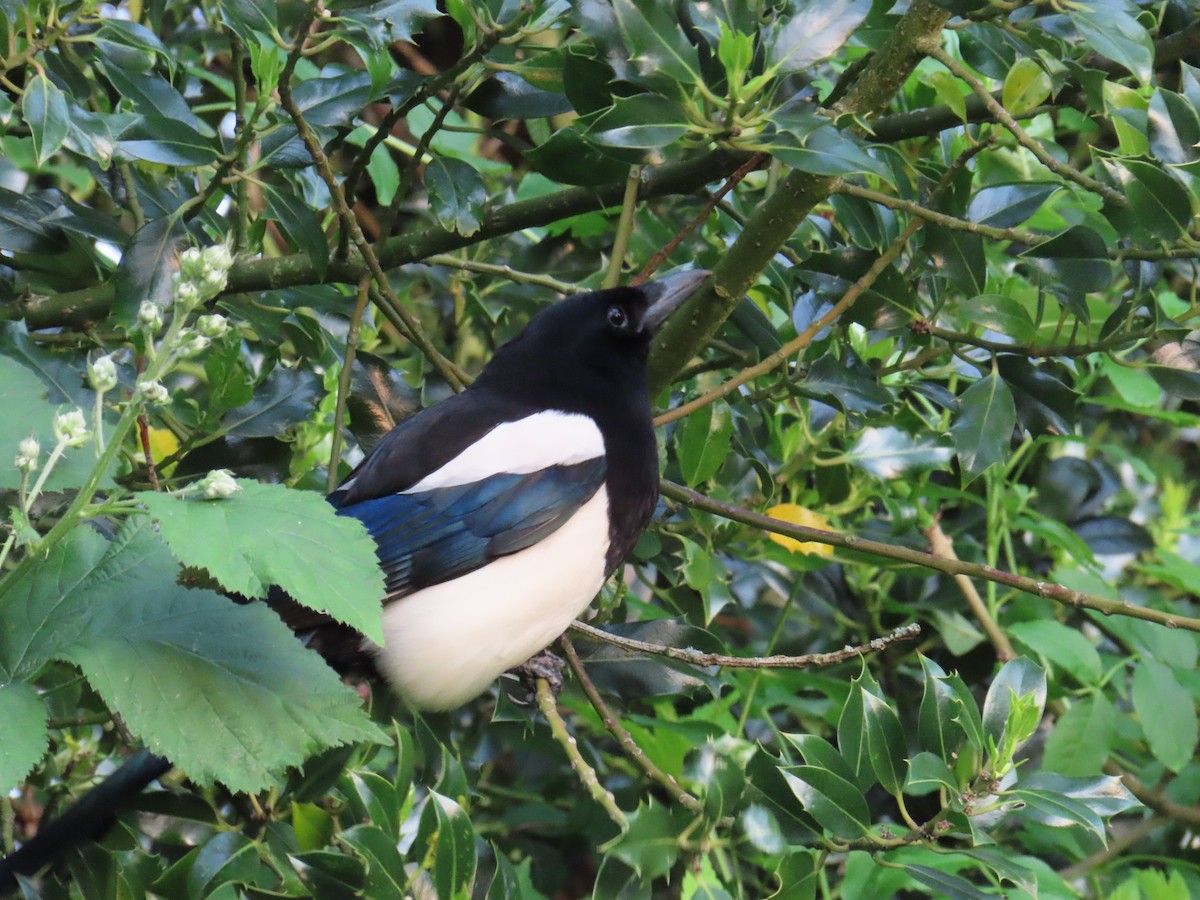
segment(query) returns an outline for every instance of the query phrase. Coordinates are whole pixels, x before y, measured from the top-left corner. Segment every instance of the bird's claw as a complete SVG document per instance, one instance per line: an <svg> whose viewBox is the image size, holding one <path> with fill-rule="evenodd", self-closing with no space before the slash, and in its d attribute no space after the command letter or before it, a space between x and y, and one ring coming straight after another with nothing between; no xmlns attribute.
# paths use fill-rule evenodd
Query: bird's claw
<svg viewBox="0 0 1200 900"><path fill-rule="evenodd" d="M564 661L548 650L543 650L514 670L524 690L524 697L510 696L514 703L521 706L536 706L537 684L538 679L545 679L553 696L557 697L561 692L564 682L563 675Z"/></svg>

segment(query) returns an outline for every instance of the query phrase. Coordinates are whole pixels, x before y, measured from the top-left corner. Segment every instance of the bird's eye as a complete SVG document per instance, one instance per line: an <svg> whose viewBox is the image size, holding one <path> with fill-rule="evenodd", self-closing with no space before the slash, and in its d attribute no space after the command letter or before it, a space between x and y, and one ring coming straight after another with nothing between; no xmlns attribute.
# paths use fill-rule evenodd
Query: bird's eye
<svg viewBox="0 0 1200 900"><path fill-rule="evenodd" d="M618 329L624 329L628 323L627 313L620 305L614 305L609 307L607 314L608 321L611 326Z"/></svg>

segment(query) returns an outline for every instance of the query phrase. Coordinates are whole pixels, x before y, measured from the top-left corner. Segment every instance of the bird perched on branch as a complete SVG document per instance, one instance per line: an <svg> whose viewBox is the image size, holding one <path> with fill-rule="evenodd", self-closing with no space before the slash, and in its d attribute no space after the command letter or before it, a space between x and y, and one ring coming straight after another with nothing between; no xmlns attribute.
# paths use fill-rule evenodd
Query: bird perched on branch
<svg viewBox="0 0 1200 900"><path fill-rule="evenodd" d="M383 604L384 646L369 648L390 685L419 709L454 709L483 692L497 677L543 650L583 611L631 549L651 517L657 500L658 464L646 376L650 340L658 328L709 274L701 270L678 273L637 287L619 287L571 297L540 312L517 337L501 348L470 388L403 421L385 437L329 498L340 514L359 518L374 537L388 592ZM0 863L0 893L15 886L14 875L36 872L59 848L101 832L121 799L135 794L169 768L167 761L143 751L84 799L40 836ZM336 667L362 651L365 639L341 626L311 642ZM296 628L304 628L304 616L280 603L281 616Z"/></svg>

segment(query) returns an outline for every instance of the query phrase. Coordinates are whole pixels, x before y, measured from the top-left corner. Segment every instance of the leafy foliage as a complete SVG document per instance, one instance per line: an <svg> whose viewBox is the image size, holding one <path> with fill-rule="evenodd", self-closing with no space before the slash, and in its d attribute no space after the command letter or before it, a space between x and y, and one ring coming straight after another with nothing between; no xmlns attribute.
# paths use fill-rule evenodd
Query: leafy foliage
<svg viewBox="0 0 1200 900"><path fill-rule="evenodd" d="M1147 863L1176 856L1199 820L1197 459L1200 344L1195 335L1200 106L1197 11L1182 3L1007 4L982 0L725 2L417 0L257 3L0 3L0 581L0 818L19 842L118 761L134 738L179 766L106 837L39 877L28 895L207 896L651 897L1150 896L1200 895L1193 871ZM500 690L453 714L419 717L377 690L350 690L258 600L277 585L308 609L378 639L380 582L370 540L320 498L394 422L457 388L554 293L630 280L649 262L713 268L712 284L668 323L651 357L668 502L595 609L613 645L582 632L563 648L574 665L555 729Z"/></svg>

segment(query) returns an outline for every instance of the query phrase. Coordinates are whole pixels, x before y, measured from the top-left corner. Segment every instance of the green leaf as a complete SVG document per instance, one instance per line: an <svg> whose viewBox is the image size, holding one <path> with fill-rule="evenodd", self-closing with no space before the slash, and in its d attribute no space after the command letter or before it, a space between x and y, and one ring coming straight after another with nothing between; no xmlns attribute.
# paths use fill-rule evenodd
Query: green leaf
<svg viewBox="0 0 1200 900"><path fill-rule="evenodd" d="M979 189L971 198L966 215L970 221L998 228L1013 228L1023 223L1040 210L1045 202L1061 186L1056 183L1018 182L1019 183L990 185Z"/></svg>
<svg viewBox="0 0 1200 900"><path fill-rule="evenodd" d="M1084 226L1076 226L1024 252L1020 257L1050 277L1052 283L1060 283L1071 290L1081 293L1106 290L1111 282L1113 265L1107 256L1107 247L1098 233Z"/></svg>
<svg viewBox="0 0 1200 900"><path fill-rule="evenodd" d="M1106 835L1101 816L1086 803L1065 796L1055 791L1027 788L1019 784L1018 787L1006 792L1003 797L1023 801L1026 806L1022 814L1027 817L1046 825L1058 828L1077 826L1085 828L1097 837L1101 842L1105 842Z"/></svg>
<svg viewBox="0 0 1200 900"><path fill-rule="evenodd" d="M351 848L366 864L367 878L363 895L368 897L403 896L410 880L404 869L404 858L397 849L397 839L372 824L355 825L340 833L337 838Z"/></svg>
<svg viewBox="0 0 1200 900"><path fill-rule="evenodd" d="M870 813L863 793L851 782L823 769L810 766L781 767L781 772L790 788L807 812L824 828L844 839L853 840L865 837L870 833Z"/></svg>
<svg viewBox="0 0 1200 900"><path fill-rule="evenodd" d="M794 850L781 859L774 873L780 885L779 890L769 896L770 900L814 900L820 881L817 852L812 850Z"/></svg>
<svg viewBox="0 0 1200 900"><path fill-rule="evenodd" d="M945 788L952 796L962 789L959 780L943 759L929 752L922 751L913 756L909 763L904 789L904 793L916 796L927 794Z"/></svg>
<svg viewBox="0 0 1200 900"><path fill-rule="evenodd" d="M113 313L117 322L127 327L134 323L140 304L148 300L162 306L168 302L172 289L172 276L174 271L175 251L180 238L179 221L173 214L150 220L135 232L125 248L115 276Z"/></svg>
<svg viewBox="0 0 1200 900"><path fill-rule="evenodd" d="M982 721L985 734L998 744L1006 734L1016 740L1015 749L1032 735L1032 727L1026 734L1011 735L1013 702L1014 698L1031 697L1038 713L1033 719L1034 728L1046 703L1047 688L1045 671L1023 656L1004 664L990 685L984 703Z"/></svg>
<svg viewBox="0 0 1200 900"><path fill-rule="evenodd" d="M851 683L851 687L841 711L837 727L838 748L853 774L853 781L864 790L870 787L874 782L870 761L870 747L866 729L866 718L864 694L857 679Z"/></svg>
<svg viewBox="0 0 1200 900"><path fill-rule="evenodd" d="M422 817L426 820L432 810L436 823L436 838L433 862L433 877L438 897L448 900L463 900L470 897L475 875L476 860L475 849L475 831L466 812L455 800L432 791Z"/></svg>
<svg viewBox="0 0 1200 900"><path fill-rule="evenodd" d="M1152 38L1136 18L1137 9L1133 4L1114 0L1092 0L1092 2L1071 7L1069 14L1080 36L1086 43L1100 54L1120 64L1134 74L1144 86L1151 82L1154 51Z"/></svg>
<svg viewBox="0 0 1200 900"><path fill-rule="evenodd" d="M634 870L645 881L665 876L672 868L682 852L679 837L686 825L680 811L659 805L651 798L640 803L638 809L628 816L628 829L600 849L611 853Z"/></svg>
<svg viewBox="0 0 1200 900"><path fill-rule="evenodd" d="M1052 87L1050 76L1037 61L1029 57L1022 57L1016 61L1005 77L1002 90L1002 104L1012 115L1019 115L1037 107L1049 97Z"/></svg>
<svg viewBox="0 0 1200 900"><path fill-rule="evenodd" d="M1133 705L1155 758L1176 774L1193 758L1198 738L1198 727L1195 700L1172 669L1155 659L1144 658L1135 665L1132 680L1132 693Z"/></svg>
<svg viewBox="0 0 1200 900"><path fill-rule="evenodd" d="M279 187L263 183L262 188L268 217L276 221L298 250L308 256L312 262L318 279L323 278L328 266L330 251L320 222L313 210L290 190L290 186ZM381 203L391 202L385 201L380 198Z"/></svg>
<svg viewBox="0 0 1200 900"><path fill-rule="evenodd" d="M248 597L264 598L272 585L277 585L303 605L327 614L382 644L381 601L386 591L373 544L364 526L353 517L337 515L332 506L316 493L240 479L241 491L225 500L204 500L157 492L141 492L135 495L160 525L162 537L181 563L206 569L226 589Z"/></svg>
<svg viewBox="0 0 1200 900"><path fill-rule="evenodd" d="M834 176L862 174L874 174L891 184L893 176L889 168L879 160L869 155L856 138L830 125L826 125L806 134L801 141L784 131L779 133L769 142L768 151L785 164L797 170L817 175Z"/></svg>
<svg viewBox="0 0 1200 900"><path fill-rule="evenodd" d="M958 411L951 425L951 434L961 463L964 482L968 483L992 466L1008 458L1011 439L1016 420L1015 404L1007 383L996 375L990 373L974 383L960 398Z"/></svg>
<svg viewBox="0 0 1200 900"><path fill-rule="evenodd" d="M212 164L217 161L217 153L212 143L187 122L156 115L143 115L121 133L115 151L124 158L165 165L184 167L198 167Z"/></svg>
<svg viewBox="0 0 1200 900"><path fill-rule="evenodd" d="M1127 160L1122 163L1134 177L1124 188L1135 218L1153 235L1168 240L1175 240L1187 231L1193 219L1193 204L1188 192L1181 184L1166 171L1154 163L1136 160Z"/></svg>
<svg viewBox="0 0 1200 900"><path fill-rule="evenodd" d="M27 83L21 104L21 109L32 138L38 165L43 165L61 147L69 132L69 122L70 116L65 95L43 72L39 72Z"/></svg>
<svg viewBox="0 0 1200 900"><path fill-rule="evenodd" d="M934 437L924 436L916 438L896 427L870 427L863 430L855 444L845 456L848 462L881 479L893 479L910 470L936 469L942 467L952 458L953 452L949 447L944 446Z"/></svg>
<svg viewBox="0 0 1200 900"><path fill-rule="evenodd" d="M1028 312L1016 299L1002 295L992 294L983 294L969 299L960 306L960 318L967 324L978 325L1005 336L1017 343L1032 342L1037 332Z"/></svg>
<svg viewBox="0 0 1200 900"><path fill-rule="evenodd" d="M816 735L783 733L783 737L796 747L803 756L805 764L824 769L848 781L854 781L856 776L843 755L826 740Z"/></svg>
<svg viewBox="0 0 1200 900"><path fill-rule="evenodd" d="M943 897L947 900L993 900L994 894L986 893L959 875L948 873L923 865L905 865L905 870L919 883L933 890L938 897Z"/></svg>
<svg viewBox="0 0 1200 900"><path fill-rule="evenodd" d="M5 675L6 683L0 684L0 721L4 721L4 739L0 743L0 789L5 791L21 783L42 757L48 747L47 710L36 690L29 684L18 681L9 681Z"/></svg>
<svg viewBox="0 0 1200 900"><path fill-rule="evenodd" d="M1112 704L1104 694L1098 693L1072 703L1069 709L1058 718L1046 741L1043 762L1045 769L1071 776L1086 776L1099 774L1111 753L1116 730L1116 714Z"/></svg>
<svg viewBox="0 0 1200 900"><path fill-rule="evenodd" d="M295 765L320 748L382 737L362 711L360 699L312 652L305 650L274 613L261 604L240 605L209 591L187 589L176 584L178 567L145 516L136 516L124 524L111 544L89 528L77 528L50 550L38 568L19 572L0 597L0 618L11 626L0 630L0 666L18 678L27 678L55 658L76 664L98 693L153 752L166 756L199 782L221 781L234 790L259 791L285 766Z"/></svg>
<svg viewBox="0 0 1200 900"><path fill-rule="evenodd" d="M731 735L725 735L713 740L707 741L697 752L688 771L689 778L703 801L706 813L712 821L719 821L726 816L734 814L741 807L741 800L746 788L745 767L754 752L754 746Z"/></svg>
<svg viewBox="0 0 1200 900"><path fill-rule="evenodd" d="M293 90L294 101L310 126L344 126L360 113L370 98L371 90L371 77L365 70L336 72L327 76L306 79L296 84Z"/></svg>
<svg viewBox="0 0 1200 900"><path fill-rule="evenodd" d="M904 765L908 755L903 728L895 711L883 700L860 688L864 705L864 713L871 766L880 784L894 796L900 794L904 783Z"/></svg>
<svg viewBox="0 0 1200 900"><path fill-rule="evenodd" d="M804 71L831 55L842 46L871 10L871 0L799 0L789 5L794 13L782 27L776 26L767 32L767 66L780 74Z"/></svg>
<svg viewBox="0 0 1200 900"><path fill-rule="evenodd" d="M1009 634L1049 661L1065 669L1080 682L1086 684L1096 683L1101 678L1101 660L1095 647L1077 630L1051 619L1039 619L1014 624L1008 628Z"/></svg>
<svg viewBox="0 0 1200 900"><path fill-rule="evenodd" d="M923 693L918 715L918 745L941 759L949 759L965 739L966 735L958 720L961 702L946 682L947 676L937 663L922 654L920 660L923 672Z"/></svg>
<svg viewBox="0 0 1200 900"><path fill-rule="evenodd" d="M677 438L680 467L686 483L690 486L699 486L714 476L729 455L733 427L732 418L727 408L718 404L710 404L689 415Z"/></svg>
<svg viewBox="0 0 1200 900"><path fill-rule="evenodd" d="M1027 789L1043 791L1082 802L1097 815L1108 817L1142 805L1129 791L1118 776L1103 776L1084 778L1073 778L1046 772L1037 772L1022 779L1020 786Z"/></svg>
<svg viewBox="0 0 1200 900"><path fill-rule="evenodd" d="M683 108L674 101L656 94L640 94L625 98L618 98L612 108L597 117L588 130L586 137L600 145L621 148L645 149L664 148L678 140L688 132L690 126Z"/></svg>
<svg viewBox="0 0 1200 900"><path fill-rule="evenodd" d="M425 181L431 207L440 225L465 237L471 236L479 230L487 198L482 178L474 168L461 160L437 157L425 168Z"/></svg>
<svg viewBox="0 0 1200 900"><path fill-rule="evenodd" d="M652 0L613 0L612 7L630 59L648 79L664 76L677 84L680 91L702 81L696 51L672 14L672 6Z"/></svg>

